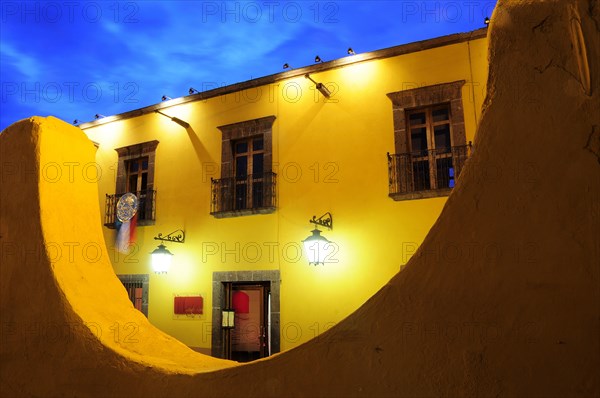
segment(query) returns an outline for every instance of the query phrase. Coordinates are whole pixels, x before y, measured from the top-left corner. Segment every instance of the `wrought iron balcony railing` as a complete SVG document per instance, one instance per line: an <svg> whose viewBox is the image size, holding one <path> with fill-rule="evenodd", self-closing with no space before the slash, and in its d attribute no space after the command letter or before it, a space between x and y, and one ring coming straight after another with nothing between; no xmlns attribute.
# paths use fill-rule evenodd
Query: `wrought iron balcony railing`
<svg viewBox="0 0 600 398"><path fill-rule="evenodd" d="M223 217L256 213L269 213L275 210L276 204L276 174L272 172L265 172L267 173L253 174L242 177L233 177L217 179L211 179L211 209L210 213L216 217Z"/></svg>
<svg viewBox="0 0 600 398"><path fill-rule="evenodd" d="M413 199L425 197L442 196L446 194L454 187L455 179L459 176L466 161L471 155L471 141L468 145L402 154L388 154L389 186L389 196L395 199Z"/></svg>
<svg viewBox="0 0 600 398"><path fill-rule="evenodd" d="M155 212L156 190L143 190L134 192L138 199L137 221L137 225L141 226L154 224L155 218ZM106 195L104 225L110 228L115 228L115 222L117 221L116 214L116 206L119 199L125 193L119 193L121 194Z"/></svg>

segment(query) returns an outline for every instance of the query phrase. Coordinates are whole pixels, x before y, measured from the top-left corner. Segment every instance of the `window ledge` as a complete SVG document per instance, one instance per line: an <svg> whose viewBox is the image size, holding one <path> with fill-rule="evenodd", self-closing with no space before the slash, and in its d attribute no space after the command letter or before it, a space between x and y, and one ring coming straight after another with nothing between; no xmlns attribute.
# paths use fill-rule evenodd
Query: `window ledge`
<svg viewBox="0 0 600 398"><path fill-rule="evenodd" d="M270 214L275 212L276 207L264 207L262 208L258 208L238 210L228 211L213 212L209 213L216 218L228 218L245 216L259 214Z"/></svg>
<svg viewBox="0 0 600 398"><path fill-rule="evenodd" d="M136 227L141 227L146 226L155 225L155 220L138 220L136 224ZM104 226L110 229L116 229L116 223L105 223Z"/></svg>
<svg viewBox="0 0 600 398"><path fill-rule="evenodd" d="M389 197L396 201L414 200L441 197L449 196L453 188L442 188L444 189L429 190L425 191L421 191L406 193L390 193Z"/></svg>

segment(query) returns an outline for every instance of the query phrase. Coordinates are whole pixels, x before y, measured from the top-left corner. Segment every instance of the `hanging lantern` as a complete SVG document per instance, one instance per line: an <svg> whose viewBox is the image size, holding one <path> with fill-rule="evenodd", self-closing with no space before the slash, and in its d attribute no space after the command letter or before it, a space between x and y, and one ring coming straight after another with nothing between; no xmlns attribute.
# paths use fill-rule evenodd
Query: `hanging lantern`
<svg viewBox="0 0 600 398"><path fill-rule="evenodd" d="M166 247L166 246L161 243L151 254L152 258L152 266L155 273L167 273L169 270L171 262L173 255Z"/></svg>
<svg viewBox="0 0 600 398"><path fill-rule="evenodd" d="M312 230L312 235L308 237L303 241L305 252L309 261L309 264L324 264L331 242L323 236L321 235L321 231L317 229Z"/></svg>
<svg viewBox="0 0 600 398"><path fill-rule="evenodd" d="M152 260L152 267L155 273L159 274L168 272L170 267L173 255L162 242L151 254ZM155 240L166 241L176 243L185 243L185 231L180 229L172 232L164 237L162 233L160 233L154 238Z"/></svg>

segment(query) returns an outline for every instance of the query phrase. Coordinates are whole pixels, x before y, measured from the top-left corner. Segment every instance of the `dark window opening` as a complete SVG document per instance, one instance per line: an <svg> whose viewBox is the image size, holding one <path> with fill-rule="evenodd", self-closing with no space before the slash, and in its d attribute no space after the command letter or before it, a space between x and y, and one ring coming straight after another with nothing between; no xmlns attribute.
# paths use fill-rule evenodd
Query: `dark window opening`
<svg viewBox="0 0 600 398"><path fill-rule="evenodd" d="M472 144L466 142L461 91L465 81L457 81L387 94L393 103L394 119L394 132L396 153L388 156L389 196L396 200L408 200L448 195L470 154Z"/></svg>
<svg viewBox="0 0 600 398"><path fill-rule="evenodd" d="M275 210L276 200L276 174L272 172L272 153L271 146L272 138L271 126L276 117L271 116L219 127L223 135L221 179L211 179L211 214L218 218L261 213L270 213Z"/></svg>

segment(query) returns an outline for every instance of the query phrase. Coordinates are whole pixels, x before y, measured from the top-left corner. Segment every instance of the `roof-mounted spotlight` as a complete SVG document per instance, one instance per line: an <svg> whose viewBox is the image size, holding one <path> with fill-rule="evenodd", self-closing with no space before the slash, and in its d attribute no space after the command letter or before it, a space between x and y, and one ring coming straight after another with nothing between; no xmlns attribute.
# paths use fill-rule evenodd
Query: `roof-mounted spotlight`
<svg viewBox="0 0 600 398"><path fill-rule="evenodd" d="M161 99L163 100L161 101L171 100L172 98L165 95L163 95Z"/></svg>
<svg viewBox="0 0 600 398"><path fill-rule="evenodd" d="M76 118L73 122L73 125L77 125L81 123L81 121L77 119Z"/></svg>
<svg viewBox="0 0 600 398"><path fill-rule="evenodd" d="M289 63L284 63L286 64L283 64L283 69L295 69L288 64Z"/></svg>
<svg viewBox="0 0 600 398"><path fill-rule="evenodd" d="M315 60L314 58L315 63L322 63L323 61L318 54L316 57L315 55Z"/></svg>
<svg viewBox="0 0 600 398"><path fill-rule="evenodd" d="M95 114L95 119L104 118L105 116L101 114Z"/></svg>
<svg viewBox="0 0 600 398"><path fill-rule="evenodd" d="M354 50L350 47L349 47L347 51L347 54L350 55L354 55L356 54Z"/></svg>
<svg viewBox="0 0 600 398"><path fill-rule="evenodd" d="M313 82L318 90L327 98L329 98L331 94L331 93L322 83L314 81L309 75L310 74L306 74L305 77L306 78Z"/></svg>
<svg viewBox="0 0 600 398"><path fill-rule="evenodd" d="M198 93L200 92L192 87L190 87L188 91L190 95L197 93Z"/></svg>
<svg viewBox="0 0 600 398"><path fill-rule="evenodd" d="M486 16L484 19L484 23L486 26L489 25L490 21L490 18Z"/></svg>

